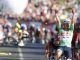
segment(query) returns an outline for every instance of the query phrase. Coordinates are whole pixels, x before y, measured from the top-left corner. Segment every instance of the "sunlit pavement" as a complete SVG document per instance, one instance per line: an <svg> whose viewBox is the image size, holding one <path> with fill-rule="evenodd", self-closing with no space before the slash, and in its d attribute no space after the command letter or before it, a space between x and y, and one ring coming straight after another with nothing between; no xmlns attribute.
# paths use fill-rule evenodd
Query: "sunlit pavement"
<svg viewBox="0 0 80 60"><path fill-rule="evenodd" d="M47 60L45 59L44 50L44 45L40 44L32 44L30 43L25 46L27 47L0 47L0 60Z"/></svg>

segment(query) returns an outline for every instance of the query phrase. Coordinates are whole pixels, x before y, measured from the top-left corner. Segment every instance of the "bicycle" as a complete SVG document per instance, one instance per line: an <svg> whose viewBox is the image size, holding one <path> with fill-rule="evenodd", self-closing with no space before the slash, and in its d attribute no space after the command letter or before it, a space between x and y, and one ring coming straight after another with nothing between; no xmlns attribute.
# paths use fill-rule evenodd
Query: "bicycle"
<svg viewBox="0 0 80 60"><path fill-rule="evenodd" d="M56 59L56 55L55 54L58 47L58 45L56 45L54 40L52 38L52 40L48 42L45 49L45 53L47 60L55 60ZM53 44L53 42L54 42L54 43Z"/></svg>
<svg viewBox="0 0 80 60"><path fill-rule="evenodd" d="M72 48L72 59L75 60L80 60L80 48L78 46L77 44L77 46Z"/></svg>

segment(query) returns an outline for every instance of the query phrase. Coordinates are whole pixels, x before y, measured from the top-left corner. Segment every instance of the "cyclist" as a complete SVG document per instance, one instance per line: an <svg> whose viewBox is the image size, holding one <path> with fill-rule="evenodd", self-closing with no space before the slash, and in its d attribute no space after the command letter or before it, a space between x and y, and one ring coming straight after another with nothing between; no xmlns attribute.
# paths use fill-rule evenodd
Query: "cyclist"
<svg viewBox="0 0 80 60"><path fill-rule="evenodd" d="M72 10L73 15L72 18L73 19L66 19L61 23L60 19L59 18L57 13L55 12L57 22L59 33L58 31L59 40L56 42L59 44L59 48L58 48L56 53L57 59L58 60L62 59L61 58L61 56L64 52L66 57L68 59L66 60L71 60L72 58L71 44L73 36L74 27L74 23L76 18L75 17L75 13L74 15L75 11L76 10Z"/></svg>
<svg viewBox="0 0 80 60"><path fill-rule="evenodd" d="M21 26L22 33L21 31L22 41L25 37L26 39L29 35L29 32L28 34L26 23L22 23Z"/></svg>
<svg viewBox="0 0 80 60"><path fill-rule="evenodd" d="M11 36L11 32L12 26L10 22L6 19L4 19L3 22L3 26L4 32L6 37L10 37Z"/></svg>
<svg viewBox="0 0 80 60"><path fill-rule="evenodd" d="M21 22L22 21L18 20L15 26L15 30L18 30L15 32L20 32L21 30Z"/></svg>
<svg viewBox="0 0 80 60"><path fill-rule="evenodd" d="M20 34L21 32L19 44L17 45L21 46L25 46L26 41L25 43L24 41L24 38L27 38L29 34L27 31L26 25L25 24L21 24L21 30Z"/></svg>

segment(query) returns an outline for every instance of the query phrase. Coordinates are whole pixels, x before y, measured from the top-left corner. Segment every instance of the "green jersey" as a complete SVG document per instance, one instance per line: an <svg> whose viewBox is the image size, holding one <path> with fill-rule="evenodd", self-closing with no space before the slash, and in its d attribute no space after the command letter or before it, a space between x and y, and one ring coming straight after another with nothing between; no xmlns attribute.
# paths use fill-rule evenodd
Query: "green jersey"
<svg viewBox="0 0 80 60"><path fill-rule="evenodd" d="M61 26L58 26L59 30L59 36L60 42L60 46L64 46L71 47L71 43L72 41L74 28L74 24L71 24L70 27L69 31L65 31L62 27L61 29Z"/></svg>

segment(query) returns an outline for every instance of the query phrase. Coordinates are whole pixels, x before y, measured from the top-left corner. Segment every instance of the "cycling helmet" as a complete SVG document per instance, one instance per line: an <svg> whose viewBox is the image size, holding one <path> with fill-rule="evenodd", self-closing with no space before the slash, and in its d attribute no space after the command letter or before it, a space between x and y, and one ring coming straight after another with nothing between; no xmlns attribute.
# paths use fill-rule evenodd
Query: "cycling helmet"
<svg viewBox="0 0 80 60"><path fill-rule="evenodd" d="M71 20L69 19L67 19L62 22L64 23L71 23Z"/></svg>

